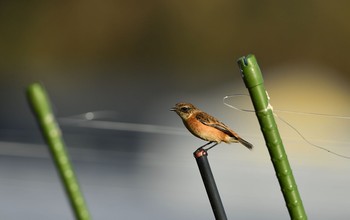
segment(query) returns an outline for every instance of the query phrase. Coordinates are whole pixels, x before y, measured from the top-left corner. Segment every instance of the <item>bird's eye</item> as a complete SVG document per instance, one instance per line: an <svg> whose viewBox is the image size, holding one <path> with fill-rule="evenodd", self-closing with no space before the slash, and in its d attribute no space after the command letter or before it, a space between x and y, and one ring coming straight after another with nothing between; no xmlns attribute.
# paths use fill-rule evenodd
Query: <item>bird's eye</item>
<svg viewBox="0 0 350 220"><path fill-rule="evenodd" d="M181 111L184 112L188 112L189 111L189 107L181 107Z"/></svg>

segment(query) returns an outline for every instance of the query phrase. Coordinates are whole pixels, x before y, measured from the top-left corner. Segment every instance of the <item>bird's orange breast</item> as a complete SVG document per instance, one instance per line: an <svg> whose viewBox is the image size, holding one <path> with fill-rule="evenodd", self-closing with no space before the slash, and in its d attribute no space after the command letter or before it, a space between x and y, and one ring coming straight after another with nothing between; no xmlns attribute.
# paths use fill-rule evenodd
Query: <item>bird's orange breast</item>
<svg viewBox="0 0 350 220"><path fill-rule="evenodd" d="M229 143L231 138L230 136L219 130L213 127L206 125L202 123L193 116L183 121L187 129L194 135L204 140L209 141L213 141L218 143L223 142Z"/></svg>

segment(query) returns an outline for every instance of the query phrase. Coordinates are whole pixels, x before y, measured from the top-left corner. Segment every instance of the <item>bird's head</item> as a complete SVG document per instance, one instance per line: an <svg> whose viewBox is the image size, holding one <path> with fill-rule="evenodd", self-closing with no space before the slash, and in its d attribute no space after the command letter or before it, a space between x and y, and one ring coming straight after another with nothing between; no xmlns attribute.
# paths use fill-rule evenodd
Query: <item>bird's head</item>
<svg viewBox="0 0 350 220"><path fill-rule="evenodd" d="M192 116L198 109L196 107L189 103L177 103L174 107L170 109L170 111L174 111L184 120L185 120Z"/></svg>

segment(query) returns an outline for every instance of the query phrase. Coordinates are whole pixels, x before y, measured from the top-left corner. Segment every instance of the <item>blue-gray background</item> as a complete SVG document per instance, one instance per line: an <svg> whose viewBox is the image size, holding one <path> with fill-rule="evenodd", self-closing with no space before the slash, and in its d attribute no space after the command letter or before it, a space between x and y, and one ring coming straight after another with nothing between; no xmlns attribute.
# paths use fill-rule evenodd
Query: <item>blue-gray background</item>
<svg viewBox="0 0 350 220"><path fill-rule="evenodd" d="M192 152L204 142L188 134L177 115L168 111L176 102L187 101L214 115L256 146L252 153L239 145L220 145L209 152L209 158L229 219L290 219L254 113L238 112L223 105L222 98L227 95L247 93L236 64L237 58L251 53L255 54L260 64L274 109L345 115L349 115L350 66L348 59L350 33L348 9L350 5L347 1L224 1L109 1L27 2L9 1L0 3L0 98L1 102L0 115L0 219L74 219L46 146L43 141L25 98L25 89L30 83L41 82L49 92L73 163L93 218L102 219L214 219ZM280 130L309 219L326 220L333 218L341 220L350 218L350 192L350 161L333 155L309 145L288 126L278 121ZM349 120L290 114L277 113L300 131L308 140L341 154L350 155L348 132L350 128ZM241 97L228 100L232 104L245 108L250 108L249 98Z"/></svg>

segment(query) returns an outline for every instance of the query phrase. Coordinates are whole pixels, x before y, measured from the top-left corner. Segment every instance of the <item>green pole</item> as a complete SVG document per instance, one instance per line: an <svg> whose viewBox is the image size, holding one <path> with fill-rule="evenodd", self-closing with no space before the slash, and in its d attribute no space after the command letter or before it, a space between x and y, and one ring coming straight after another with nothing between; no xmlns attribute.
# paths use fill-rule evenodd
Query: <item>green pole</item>
<svg viewBox="0 0 350 220"><path fill-rule="evenodd" d="M36 117L45 139L49 147L52 156L62 181L76 218L78 220L89 220L90 216L83 197L79 187L77 179L74 172L65 147L60 129L52 112L49 99L44 89L40 84L34 83L29 86L27 90L27 97L30 105Z"/></svg>
<svg viewBox="0 0 350 220"><path fill-rule="evenodd" d="M246 86L249 91L262 132L271 158L287 207L292 220L306 220L307 218L300 195L299 194L295 180L283 145L273 114L272 108L269 102L269 98L265 89L262 75L254 55L248 55L247 57L243 57L237 60L243 79Z"/></svg>

